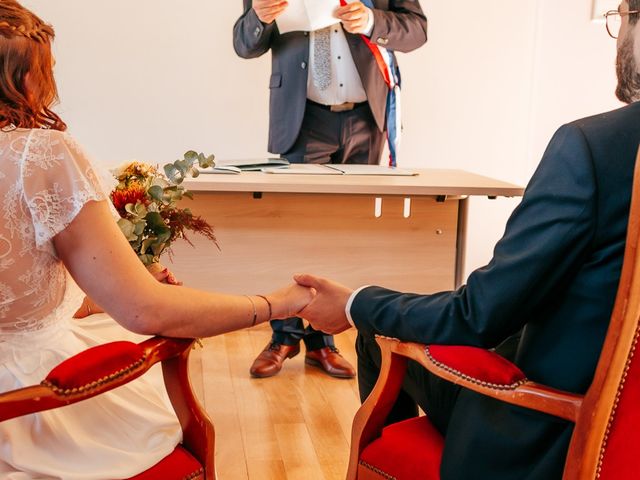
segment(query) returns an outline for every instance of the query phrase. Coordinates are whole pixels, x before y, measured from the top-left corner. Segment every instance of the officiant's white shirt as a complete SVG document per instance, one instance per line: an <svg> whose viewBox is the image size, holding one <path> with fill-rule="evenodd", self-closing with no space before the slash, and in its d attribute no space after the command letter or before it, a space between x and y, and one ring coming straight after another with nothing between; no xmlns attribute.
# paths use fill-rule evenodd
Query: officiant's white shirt
<svg viewBox="0 0 640 480"><path fill-rule="evenodd" d="M314 56L315 32L310 32L309 72L307 86L307 99L325 105L336 105L348 102L359 103L367 100L367 96L355 64L341 23L337 23L331 26L330 46L331 50L331 84L324 90L318 89L313 83L315 65ZM370 36L374 26L374 15L368 8L369 18L365 35Z"/></svg>

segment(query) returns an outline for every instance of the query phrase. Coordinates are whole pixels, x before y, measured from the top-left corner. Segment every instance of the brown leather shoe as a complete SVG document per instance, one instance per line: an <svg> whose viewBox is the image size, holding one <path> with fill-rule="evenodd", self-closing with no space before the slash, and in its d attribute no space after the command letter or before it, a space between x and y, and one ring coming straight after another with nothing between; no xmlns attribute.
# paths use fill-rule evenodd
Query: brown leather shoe
<svg viewBox="0 0 640 480"><path fill-rule="evenodd" d="M353 378L357 375L354 369L340 354L337 348L332 346L328 346L323 348L306 352L305 361L306 364L320 368L331 376L338 378Z"/></svg>
<svg viewBox="0 0 640 480"><path fill-rule="evenodd" d="M290 346L274 342L270 342L254 361L250 369L250 373L253 377L264 378L276 375L281 370L284 360L288 358L292 358L300 352L300 348L299 344Z"/></svg>

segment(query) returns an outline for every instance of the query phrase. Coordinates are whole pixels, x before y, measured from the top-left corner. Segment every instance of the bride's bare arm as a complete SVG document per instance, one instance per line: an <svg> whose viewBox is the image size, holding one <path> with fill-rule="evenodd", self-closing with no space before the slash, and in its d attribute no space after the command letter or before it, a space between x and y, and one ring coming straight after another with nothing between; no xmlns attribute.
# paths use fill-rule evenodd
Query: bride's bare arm
<svg viewBox="0 0 640 480"><path fill-rule="evenodd" d="M54 238L54 244L58 254L79 286L99 305L119 323L136 333L184 337L201 337L214 335L251 326L255 310L257 324L269 320L269 307L266 301L260 297L209 293L184 287L177 287L160 283L150 275L134 253L111 216L106 201L87 203L69 226ZM296 315L311 299L312 294L309 289L292 285L266 295L271 303L272 313L271 318L285 318Z"/></svg>
<svg viewBox="0 0 640 480"><path fill-rule="evenodd" d="M173 274L169 269L158 263L155 263L150 265L146 266L148 272L159 282L177 286L181 286L183 282L177 280ZM76 319L82 319L94 314L103 313L103 309L98 305L89 297L85 296L80 306L73 316Z"/></svg>

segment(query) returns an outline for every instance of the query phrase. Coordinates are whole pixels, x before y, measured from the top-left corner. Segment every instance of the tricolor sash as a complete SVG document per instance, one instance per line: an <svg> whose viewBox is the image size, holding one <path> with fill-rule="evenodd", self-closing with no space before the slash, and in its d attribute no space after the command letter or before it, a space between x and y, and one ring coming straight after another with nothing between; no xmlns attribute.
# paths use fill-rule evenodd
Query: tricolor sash
<svg viewBox="0 0 640 480"><path fill-rule="evenodd" d="M401 81L399 69L392 52L374 43L366 35L360 35L362 39L372 53L381 74L385 82L389 89L387 97L386 108L386 121L387 137L389 148L389 166L395 167L397 164L397 155L401 134L401 122L400 91ZM361 0L363 4L370 9L374 9L373 0ZM344 6L348 4L346 0L340 0L340 4Z"/></svg>

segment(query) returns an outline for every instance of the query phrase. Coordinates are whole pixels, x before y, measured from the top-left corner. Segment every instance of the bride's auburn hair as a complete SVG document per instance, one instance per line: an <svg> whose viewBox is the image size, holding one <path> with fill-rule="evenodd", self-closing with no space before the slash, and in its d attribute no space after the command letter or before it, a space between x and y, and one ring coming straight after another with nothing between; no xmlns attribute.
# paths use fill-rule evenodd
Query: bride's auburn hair
<svg viewBox="0 0 640 480"><path fill-rule="evenodd" d="M51 48L51 43L55 35L52 27L14 0L0 0L0 128L14 127L19 128L49 128L62 131L66 130L66 124L49 108L58 98L57 88L53 74L53 58Z"/></svg>

